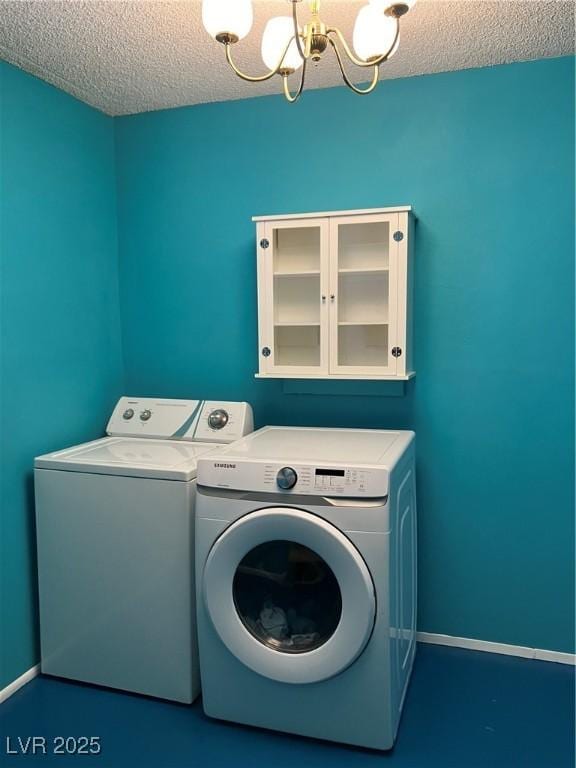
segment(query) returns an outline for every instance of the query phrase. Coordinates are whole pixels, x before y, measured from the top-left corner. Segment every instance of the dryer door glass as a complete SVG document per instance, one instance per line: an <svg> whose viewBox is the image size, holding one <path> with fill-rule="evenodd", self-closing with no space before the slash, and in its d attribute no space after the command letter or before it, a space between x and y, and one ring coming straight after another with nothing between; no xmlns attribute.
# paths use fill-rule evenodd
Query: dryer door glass
<svg viewBox="0 0 576 768"><path fill-rule="evenodd" d="M342 597L338 582L332 570L322 557L304 545L287 540L275 540L259 545L246 554L239 564L234 577L233 588L234 604L245 627L261 642L275 650L287 653L299 653L311 651L323 645L334 633L340 621L342 610Z"/></svg>

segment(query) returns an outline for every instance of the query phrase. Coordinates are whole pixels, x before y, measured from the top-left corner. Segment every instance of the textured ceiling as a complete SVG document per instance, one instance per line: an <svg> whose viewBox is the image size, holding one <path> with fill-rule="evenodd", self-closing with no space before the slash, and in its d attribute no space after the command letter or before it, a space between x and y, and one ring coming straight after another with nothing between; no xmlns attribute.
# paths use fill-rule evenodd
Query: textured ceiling
<svg viewBox="0 0 576 768"><path fill-rule="evenodd" d="M253 86L238 79L225 64L222 47L206 35L201 22L201 1L125 1L35 0L0 0L0 56L109 114L120 115L205 102L245 98L279 91L280 78ZM574 3L561 0L502 0L498 2L421 0L403 20L401 46L392 60L381 68L381 78L394 78L570 54L574 49ZM255 22L251 32L233 51L244 70L256 75L264 70L258 49L264 24L270 16L291 13L288 0L254 0ZM322 17L331 25L339 26L350 40L355 15L365 0L323 0ZM327 55L317 68L310 67L307 88L321 88L342 84L332 55ZM299 5L304 19L307 15L306 3Z"/></svg>

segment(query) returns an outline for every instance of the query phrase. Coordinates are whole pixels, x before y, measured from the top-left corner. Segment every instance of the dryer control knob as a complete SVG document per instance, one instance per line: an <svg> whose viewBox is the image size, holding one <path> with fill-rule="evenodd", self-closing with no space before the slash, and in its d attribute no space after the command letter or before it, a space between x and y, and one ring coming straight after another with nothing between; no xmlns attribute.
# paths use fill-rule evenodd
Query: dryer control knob
<svg viewBox="0 0 576 768"><path fill-rule="evenodd" d="M208 417L208 423L211 428L215 430L219 430L226 426L229 420L229 414L223 409L218 409L210 413Z"/></svg>
<svg viewBox="0 0 576 768"><path fill-rule="evenodd" d="M289 467L284 467L278 471L276 480L278 485L281 489L286 490L290 489L294 487L298 479L297 473L293 468Z"/></svg>
<svg viewBox="0 0 576 768"><path fill-rule="evenodd" d="M140 413L140 417L141 421L147 421L151 418L152 412L148 409L145 410Z"/></svg>
<svg viewBox="0 0 576 768"><path fill-rule="evenodd" d="M131 408L129 408L124 411L123 415L123 419L128 420L130 420L134 415L134 410Z"/></svg>

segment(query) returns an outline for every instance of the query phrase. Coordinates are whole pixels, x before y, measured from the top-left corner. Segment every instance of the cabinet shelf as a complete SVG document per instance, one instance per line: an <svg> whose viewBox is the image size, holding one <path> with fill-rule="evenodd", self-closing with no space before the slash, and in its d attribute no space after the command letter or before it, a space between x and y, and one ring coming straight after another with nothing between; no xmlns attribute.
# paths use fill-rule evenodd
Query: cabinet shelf
<svg viewBox="0 0 576 768"><path fill-rule="evenodd" d="M301 270L299 271L278 271L274 272L274 278L285 277L297 277L316 276L320 276L320 270Z"/></svg>
<svg viewBox="0 0 576 768"><path fill-rule="evenodd" d="M390 323L382 321L360 320L357 321L339 321L338 324L340 326L386 326Z"/></svg>
<svg viewBox="0 0 576 768"><path fill-rule="evenodd" d="M389 272L389 267L383 267L381 268L339 268L338 273L340 275L362 275L383 274Z"/></svg>
<svg viewBox="0 0 576 768"><path fill-rule="evenodd" d="M321 322L296 322L288 321L286 322L274 322L274 327L319 327Z"/></svg>

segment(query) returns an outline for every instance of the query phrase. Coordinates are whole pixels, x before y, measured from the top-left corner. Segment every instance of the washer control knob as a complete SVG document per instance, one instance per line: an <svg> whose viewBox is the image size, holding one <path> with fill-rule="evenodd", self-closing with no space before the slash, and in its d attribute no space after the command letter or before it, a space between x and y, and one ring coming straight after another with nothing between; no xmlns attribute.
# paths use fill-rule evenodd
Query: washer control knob
<svg viewBox="0 0 576 768"><path fill-rule="evenodd" d="M215 430L219 430L226 426L229 420L229 414L223 409L217 409L210 413L208 417L208 423L211 428Z"/></svg>
<svg viewBox="0 0 576 768"><path fill-rule="evenodd" d="M278 471L276 479L277 484L280 488L284 490L288 490L294 487L298 479L297 473L293 468L289 467L284 467Z"/></svg>
<svg viewBox="0 0 576 768"><path fill-rule="evenodd" d="M134 410L131 408L129 408L124 411L123 415L123 419L128 420L132 419L134 415Z"/></svg>
<svg viewBox="0 0 576 768"><path fill-rule="evenodd" d="M147 421L151 418L152 412L148 409L145 410L140 413L140 417L141 421Z"/></svg>

